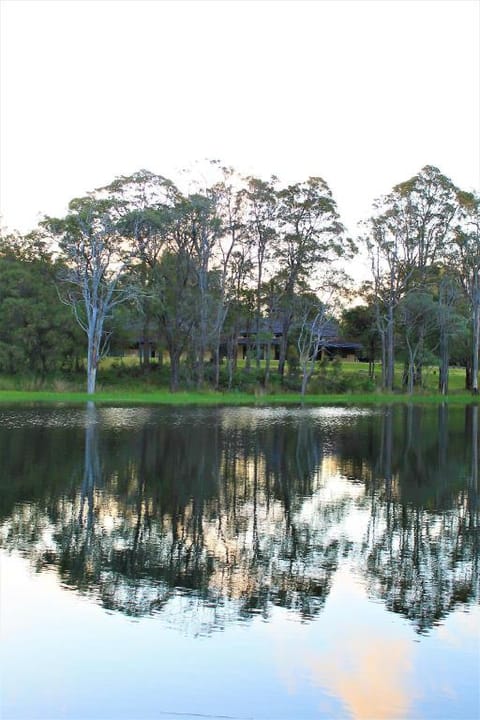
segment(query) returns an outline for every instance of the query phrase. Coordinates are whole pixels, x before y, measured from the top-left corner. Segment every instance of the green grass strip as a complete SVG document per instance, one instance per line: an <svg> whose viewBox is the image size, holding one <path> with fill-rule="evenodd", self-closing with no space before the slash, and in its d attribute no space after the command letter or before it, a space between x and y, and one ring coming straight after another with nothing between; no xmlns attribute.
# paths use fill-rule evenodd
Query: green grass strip
<svg viewBox="0 0 480 720"><path fill-rule="evenodd" d="M369 405L399 403L432 404L468 404L480 402L480 397L465 393L442 396L438 394L416 394L412 395L376 393L356 394L307 395L303 397L297 393L256 395L238 392L225 393L208 391L204 392L184 392L172 393L167 391L137 392L119 391L113 392L99 392L92 396L85 393L34 391L0 391L0 404L42 403L83 404L90 401L100 404L129 404L144 405L148 404L178 406L186 405L237 406L301 405L317 406L326 405Z"/></svg>

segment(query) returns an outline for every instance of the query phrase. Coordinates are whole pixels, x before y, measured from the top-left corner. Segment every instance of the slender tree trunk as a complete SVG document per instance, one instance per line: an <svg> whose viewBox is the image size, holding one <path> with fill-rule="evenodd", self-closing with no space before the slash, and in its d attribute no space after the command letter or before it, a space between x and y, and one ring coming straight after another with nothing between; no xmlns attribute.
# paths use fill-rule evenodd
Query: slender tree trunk
<svg viewBox="0 0 480 720"><path fill-rule="evenodd" d="M180 352L177 348L169 347L170 365L170 389L172 393L178 391L179 381Z"/></svg>
<svg viewBox="0 0 480 720"><path fill-rule="evenodd" d="M375 351L374 342L372 341L370 345L369 359L368 368L368 374L369 380L374 380L375 378Z"/></svg>
<svg viewBox="0 0 480 720"><path fill-rule="evenodd" d="M382 361L381 359L382 365L382 390L387 390L387 338L386 331L382 329L381 336L381 351Z"/></svg>
<svg viewBox="0 0 480 720"><path fill-rule="evenodd" d="M305 396L308 383L309 379L309 374L307 370L308 369L303 369L302 374L301 393L302 397Z"/></svg>
<svg viewBox="0 0 480 720"><path fill-rule="evenodd" d="M478 396L479 390L479 362L480 340L480 289L479 291L479 296L474 304L473 315L473 345L472 368L472 393Z"/></svg>
<svg viewBox="0 0 480 720"><path fill-rule="evenodd" d="M87 394L95 394L96 385L96 381L97 367L95 366L89 366L87 373Z"/></svg>
<svg viewBox="0 0 480 720"><path fill-rule="evenodd" d="M415 365L414 360L410 357L408 365L407 378L407 391L409 395L413 394L413 391L415 383Z"/></svg>
<svg viewBox="0 0 480 720"><path fill-rule="evenodd" d="M393 305L388 306L388 316L386 332L386 365L387 363L385 378L385 389L392 392L394 385L394 324L393 309Z"/></svg>
<svg viewBox="0 0 480 720"><path fill-rule="evenodd" d="M232 332L227 341L227 363L228 385L229 391L232 387L233 381L233 374L236 367L236 359L238 348L237 344L238 330L235 324Z"/></svg>
<svg viewBox="0 0 480 720"><path fill-rule="evenodd" d="M252 347L250 342L251 338L251 332L252 328L251 327L250 318L248 318L246 324L246 332L245 343L243 351L243 358L245 361L244 367L246 372L250 372L251 368L251 347Z"/></svg>
<svg viewBox="0 0 480 720"><path fill-rule="evenodd" d="M270 377L271 354L271 344L270 339L266 346L265 365L264 382L265 388L268 385Z"/></svg>
<svg viewBox="0 0 480 720"><path fill-rule="evenodd" d="M449 325L451 324L449 318L449 311L452 304L453 296L448 284L440 284L439 307L439 319L438 317L440 335L439 350L439 390L442 395L448 395L449 371L449 362L450 358L449 347Z"/></svg>
<svg viewBox="0 0 480 720"><path fill-rule="evenodd" d="M442 395L448 395L449 368L449 348L447 332L443 323L440 329L440 351L439 374L439 390Z"/></svg>
<svg viewBox="0 0 480 720"><path fill-rule="evenodd" d="M91 332L89 332L88 337L87 360L87 394L94 394L96 387L96 380L97 372L100 350L99 345L101 337L101 332L93 328Z"/></svg>
<svg viewBox="0 0 480 720"><path fill-rule="evenodd" d="M278 370L280 377L283 383L285 367L286 357L287 343L284 335L280 342L279 355Z"/></svg>
<svg viewBox="0 0 480 720"><path fill-rule="evenodd" d="M414 372L414 385L418 387L422 387L423 371L423 358L424 354L425 334L425 324L420 329L419 336L419 340L417 344L416 356Z"/></svg>
<svg viewBox="0 0 480 720"><path fill-rule="evenodd" d="M387 386L387 338L385 324L382 318L379 305L377 300L375 308L377 329L381 340L381 384L382 390L386 390Z"/></svg>
<svg viewBox="0 0 480 720"><path fill-rule="evenodd" d="M465 366L465 389L471 391L473 386L472 381L472 374L471 359L467 358Z"/></svg>
<svg viewBox="0 0 480 720"><path fill-rule="evenodd" d="M261 355L260 328L260 302L257 297L257 305L255 323L256 333L255 337L256 355L256 365L257 371L260 367ZM256 292L259 293L259 290Z"/></svg>
<svg viewBox="0 0 480 720"><path fill-rule="evenodd" d="M284 375L288 343L288 335L291 323L291 318L290 314L285 315L282 323L282 336L280 340L280 347L278 369L279 374L282 381L283 382Z"/></svg>
<svg viewBox="0 0 480 720"><path fill-rule="evenodd" d="M408 352L407 384L407 388L408 394L412 394L416 383L417 364L418 350L419 348L417 344L411 344L407 333L406 341Z"/></svg>
<svg viewBox="0 0 480 720"><path fill-rule="evenodd" d="M196 368L197 386L200 390L204 386L205 376L205 351L204 344L201 340L198 350L198 352L195 364Z"/></svg>
<svg viewBox="0 0 480 720"><path fill-rule="evenodd" d="M197 380L197 386L200 390L204 384L204 373L205 355L207 336L207 309L206 305L207 299L207 278L206 271L202 268L199 273L199 325L197 343L197 348L195 361Z"/></svg>
<svg viewBox="0 0 480 720"><path fill-rule="evenodd" d="M217 338L214 354L214 361L215 369L214 386L218 391L220 383L220 340L221 339Z"/></svg>

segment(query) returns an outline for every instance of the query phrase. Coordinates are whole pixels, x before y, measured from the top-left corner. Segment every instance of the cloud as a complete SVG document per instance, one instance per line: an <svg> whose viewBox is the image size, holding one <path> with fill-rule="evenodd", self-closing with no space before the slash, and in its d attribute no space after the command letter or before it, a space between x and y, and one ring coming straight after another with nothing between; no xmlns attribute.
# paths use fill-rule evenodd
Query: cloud
<svg viewBox="0 0 480 720"><path fill-rule="evenodd" d="M369 603L362 588L346 570L338 571L331 593L318 627L320 634L310 632L300 636L297 630L294 642L289 640L287 631L275 636L275 655L279 672L284 683L291 694L299 693L301 684L307 679L309 684L322 690L322 704L327 703L329 698L341 704L340 718L347 715L357 720L384 720L407 717L414 699L413 656L414 649L410 638L394 623L385 622L385 610L380 606ZM335 615L335 620L331 621L331 613ZM332 715L331 706L327 714Z"/></svg>

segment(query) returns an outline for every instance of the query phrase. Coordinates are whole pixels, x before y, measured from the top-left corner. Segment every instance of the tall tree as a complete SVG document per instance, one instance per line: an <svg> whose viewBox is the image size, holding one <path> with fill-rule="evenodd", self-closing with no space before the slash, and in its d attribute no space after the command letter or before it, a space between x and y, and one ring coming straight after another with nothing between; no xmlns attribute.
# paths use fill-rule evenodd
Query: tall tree
<svg viewBox="0 0 480 720"><path fill-rule="evenodd" d="M188 266L188 270L194 274L196 296L192 305L195 320L192 330L190 348L197 386L201 387L204 382L205 356L212 329L212 299L209 289L209 274L212 268L212 260L217 240L221 233L221 221L217 214L215 195L210 191L205 194L195 194L179 198L174 209L174 231L171 237L171 245L174 253L180 252Z"/></svg>
<svg viewBox="0 0 480 720"><path fill-rule="evenodd" d="M261 338L261 332L264 300L263 291L266 270L273 255L277 237L277 224L278 197L276 189L277 177L272 177L268 182L254 177L248 177L244 193L247 201L247 221L248 242L251 254L255 286L255 353L257 370L260 366L262 347L262 341L269 338ZM269 365L269 352L270 344L266 342L267 356L266 360ZM264 380L268 383L268 377ZM265 375L268 376L268 369Z"/></svg>
<svg viewBox="0 0 480 720"><path fill-rule="evenodd" d="M395 310L405 290L404 278L400 270L400 254L397 234L391 230L386 217L372 217L369 222L370 232L364 239L370 259L373 279L372 289L375 312L376 327L381 341L382 381L382 389L392 391L394 382L394 361L395 357L394 336Z"/></svg>
<svg viewBox="0 0 480 720"><path fill-rule="evenodd" d="M434 166L426 166L413 178L394 187L391 193L375 202L375 213L369 222L370 233L366 241L371 261L377 305L378 328L382 338L383 388L389 390L393 389L393 372L395 353L394 342L396 310L406 293L413 290L427 292L431 281L436 282L437 276L436 264L442 260L452 235L454 222L459 210L457 187ZM422 362L422 336L420 332L415 381L420 381Z"/></svg>
<svg viewBox="0 0 480 720"><path fill-rule="evenodd" d="M252 309L251 293L247 287L247 279L251 276L252 266L249 249L245 243L241 243L232 253L229 269L229 309L224 328L224 337L226 341L228 388L231 389L233 381L233 373L237 366L237 343L241 327L245 326Z"/></svg>
<svg viewBox="0 0 480 720"><path fill-rule="evenodd" d="M180 244L164 252L158 267L156 286L159 293L158 315L160 325L164 335L170 360L170 388L173 393L178 390L180 378L180 361L183 354L187 352L191 343L193 329L196 321L196 315L195 276L189 251Z"/></svg>
<svg viewBox="0 0 480 720"><path fill-rule="evenodd" d="M465 321L459 310L460 289L458 280L449 268L440 276L438 285L437 318L439 341L439 390L442 395L448 395L450 355L452 342L457 343L465 331Z"/></svg>
<svg viewBox="0 0 480 720"><path fill-rule="evenodd" d="M460 205L460 220L454 231L453 243L449 246L448 258L450 265L457 274L470 310L472 334L472 345L471 354L472 360L471 389L474 394L478 394L479 390L478 380L479 370L480 336L480 197L470 193L459 192L458 197Z"/></svg>
<svg viewBox="0 0 480 720"><path fill-rule="evenodd" d="M346 253L349 248L343 237L344 229L340 221L336 205L330 189L325 181L318 177L311 177L307 181L289 186L278 193L279 205L278 211L279 237L275 252L275 258L279 266L279 271L283 278L283 296L281 306L282 336L279 361L279 373L283 378L289 332L293 318L292 301L296 290L300 287L302 282L316 273L321 265L326 265Z"/></svg>
<svg viewBox="0 0 480 720"><path fill-rule="evenodd" d="M235 185L235 178L234 171L230 168L222 168L223 178L211 188L211 194L215 201L216 213L218 218L216 240L213 250L213 259L215 271L209 276L216 278L216 291L212 296L213 311L212 316L212 348L214 359L215 372L214 385L218 389L220 376L220 349L222 336L228 312L235 301L239 267L238 260L245 256L242 247L245 243L247 231L245 221L245 196Z"/></svg>
<svg viewBox="0 0 480 720"><path fill-rule="evenodd" d="M98 365L107 349L109 336L106 326L106 322L115 306L125 301L132 296L132 287L121 283L130 254L124 245L117 225L116 208L110 199L99 199L92 194L86 197L72 200L69 205L69 213L63 218L46 217L42 224L50 238L57 241L65 259L66 269L61 276L63 289L62 300L72 308L76 320L87 336L87 392L92 395L95 391Z"/></svg>
<svg viewBox="0 0 480 720"><path fill-rule="evenodd" d="M428 293L428 286L436 281L437 265L444 256L448 244L452 237L453 223L459 212L458 190L449 178L444 175L435 166L426 166L415 176L409 180L396 186L393 191L397 196L403 224L403 243L408 249L409 262L414 271L412 278L416 288ZM421 329L419 350L415 372L415 382L421 384L423 357L423 348L422 329ZM428 332L427 320L423 335Z"/></svg>
<svg viewBox="0 0 480 720"><path fill-rule="evenodd" d="M152 335L156 335L156 340L160 343L158 328L158 307L161 291L159 284L159 267L170 238L172 211L181 196L179 191L172 181L165 177L146 170L141 170L129 176L119 176L109 185L97 191L114 201L119 218L117 225L123 236L129 240L134 261L131 269L132 277L139 290L136 300L140 312L139 343L144 348L140 352L140 362L148 369L150 362Z"/></svg>

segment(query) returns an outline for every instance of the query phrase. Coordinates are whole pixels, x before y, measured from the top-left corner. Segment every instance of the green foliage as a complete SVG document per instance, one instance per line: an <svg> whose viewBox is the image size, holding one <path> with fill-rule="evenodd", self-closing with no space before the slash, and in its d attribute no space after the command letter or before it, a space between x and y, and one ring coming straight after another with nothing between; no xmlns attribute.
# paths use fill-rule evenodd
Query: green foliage
<svg viewBox="0 0 480 720"><path fill-rule="evenodd" d="M275 177L268 181L236 176L232 169L213 164L223 177L201 192L184 195L167 179L144 169L70 202L68 214L63 219L45 218L42 232L0 241L0 371L11 376L62 379L61 372L78 370L85 362L85 340L74 321L90 334L86 364L90 385L94 387L98 361L109 348L119 355L135 346L156 348L166 360L162 368L152 365L146 352L137 370L122 365L99 368L99 381L105 385L154 388L168 384L174 390L196 387L264 394L272 393L280 382L289 392L356 392L374 389L375 364L384 359L382 387L391 391L403 383L394 363L407 360L411 388L421 392L423 367L438 360L443 374L452 360L466 365L476 377L479 326L478 291L478 197L460 191L433 166L428 166L376 203L365 240L371 254L374 282L364 293L365 306L346 309L341 319L341 336L364 345L363 357L370 361L369 372L351 372L333 362L316 365L317 350L302 338L313 339L309 327L318 316L320 296L337 311L330 297L349 286L331 261L353 257L356 247L346 238L328 183L317 177L283 188ZM240 334L247 350L250 369L236 368ZM56 238L63 256L62 263L48 255L46 239ZM63 278L62 297L71 304L74 314L58 300L55 282L60 272ZM279 354L279 362L273 361L272 339Z"/></svg>
<svg viewBox="0 0 480 720"><path fill-rule="evenodd" d="M341 333L343 337L348 337L351 341L361 343L363 347L363 353L366 358L370 360L374 360L379 356L380 348L380 339L375 317L375 308L370 305L361 305L345 309L342 313L341 320Z"/></svg>
<svg viewBox="0 0 480 720"><path fill-rule="evenodd" d="M83 350L83 343L73 324L69 310L59 302L55 286L55 277L59 266L47 256L33 257L28 243L10 240L0 243L0 370L9 374L26 373L42 377L56 370L72 367L78 362L78 354Z"/></svg>

